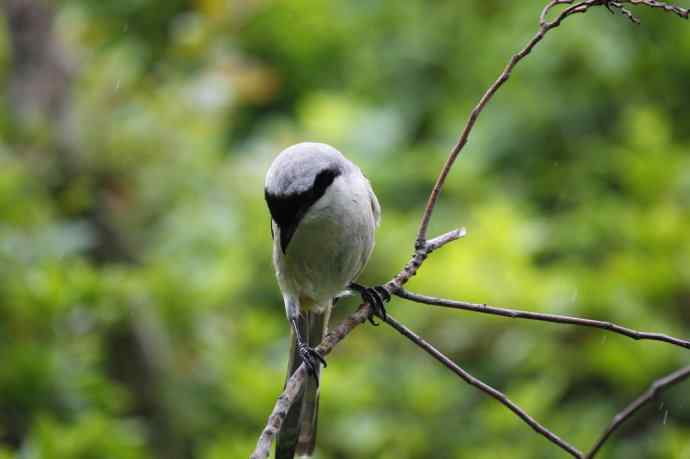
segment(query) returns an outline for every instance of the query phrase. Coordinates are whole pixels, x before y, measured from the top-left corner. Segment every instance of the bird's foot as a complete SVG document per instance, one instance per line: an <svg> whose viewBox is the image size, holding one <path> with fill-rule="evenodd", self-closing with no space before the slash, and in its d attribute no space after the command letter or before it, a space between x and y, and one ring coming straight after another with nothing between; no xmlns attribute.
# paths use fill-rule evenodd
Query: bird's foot
<svg viewBox="0 0 690 459"><path fill-rule="evenodd" d="M297 347L301 358L307 368L308 373L312 375L316 380L318 386L319 382L319 376L320 364L322 364L324 368L328 366L325 360L316 349L309 346L302 342L298 342Z"/></svg>
<svg viewBox="0 0 690 459"><path fill-rule="evenodd" d="M378 315L386 321L387 313L384 304L390 300L391 296L387 289L383 286L365 287L359 284L353 283L349 285L350 289L360 294L363 301L372 306L372 314L367 318L374 327L380 325L374 320L373 315L376 314Z"/></svg>

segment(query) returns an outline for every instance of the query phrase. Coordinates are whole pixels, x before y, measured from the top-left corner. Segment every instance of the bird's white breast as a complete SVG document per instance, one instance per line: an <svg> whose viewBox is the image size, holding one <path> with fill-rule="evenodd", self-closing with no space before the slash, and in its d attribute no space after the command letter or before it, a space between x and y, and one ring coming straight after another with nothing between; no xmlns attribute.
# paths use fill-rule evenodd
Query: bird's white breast
<svg viewBox="0 0 690 459"><path fill-rule="evenodd" d="M327 191L309 210L304 216L287 248L285 253L274 242L274 262L277 272L278 281L284 294L291 295L306 309L312 304L319 306L330 303L331 299L346 288L359 274L366 264L374 245L374 234L378 216L372 203L371 190L367 180L358 172L337 177ZM276 234L275 240L279 242L280 236ZM273 231L280 231L275 226Z"/></svg>

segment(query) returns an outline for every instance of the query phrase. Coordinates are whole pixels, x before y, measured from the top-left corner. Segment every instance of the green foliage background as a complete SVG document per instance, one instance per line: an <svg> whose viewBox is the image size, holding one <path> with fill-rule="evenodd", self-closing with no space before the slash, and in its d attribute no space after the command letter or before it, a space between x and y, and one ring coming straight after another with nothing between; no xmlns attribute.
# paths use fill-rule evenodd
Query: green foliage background
<svg viewBox="0 0 690 459"><path fill-rule="evenodd" d="M271 245L262 176L276 152L305 138L333 144L360 165L370 178L384 208L377 248L362 280L374 284L388 279L407 261L426 196L470 109L510 56L535 32L542 0L406 1L227 0L119 1L62 0L56 3L55 31L75 67L70 102L73 173L66 174L53 121L20 118L6 91L0 93L0 327L0 459L40 459L212 459L248 457L284 380L288 329L270 261ZM690 29L687 23L659 11L638 10L644 23L638 27L599 8L567 22L534 51L485 111L446 187L431 228L431 235L466 225L470 236L433 255L410 285L412 290L456 299L609 320L639 329L690 337ZM565 456L497 403L463 383L387 328L360 327L336 349L323 376L318 458L553 458ZM478 376L502 390L548 427L583 448L591 444L612 416L656 378L690 361L689 352L660 343L634 341L599 331L443 310L394 300L388 310ZM690 458L690 387L686 382L643 410L604 448L601 458ZM0 79L6 89L14 64L7 27L0 20ZM357 305L350 300L339 303L336 321Z"/></svg>

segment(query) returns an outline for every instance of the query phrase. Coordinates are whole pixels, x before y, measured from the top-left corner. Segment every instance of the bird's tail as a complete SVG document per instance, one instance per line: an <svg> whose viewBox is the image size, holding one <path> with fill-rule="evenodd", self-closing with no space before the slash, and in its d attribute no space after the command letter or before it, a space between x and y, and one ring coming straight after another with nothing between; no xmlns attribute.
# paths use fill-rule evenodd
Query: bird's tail
<svg viewBox="0 0 690 459"><path fill-rule="evenodd" d="M319 399L319 388L315 377L307 377L304 382L302 391L290 408L277 436L276 459L292 459L296 457L311 457L315 448ZM310 347L316 347L321 341L326 331L331 308L327 307L323 312L309 311L303 311L298 321L298 326L301 334ZM297 341L294 331L291 330L290 341L290 357L286 381L301 364L302 360L297 349Z"/></svg>

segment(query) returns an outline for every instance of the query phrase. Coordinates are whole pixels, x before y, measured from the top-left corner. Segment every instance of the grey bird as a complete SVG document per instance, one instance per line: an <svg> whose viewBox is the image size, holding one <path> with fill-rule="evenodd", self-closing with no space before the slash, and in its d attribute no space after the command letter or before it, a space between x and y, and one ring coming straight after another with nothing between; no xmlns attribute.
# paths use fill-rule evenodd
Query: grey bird
<svg viewBox="0 0 690 459"><path fill-rule="evenodd" d="M354 282L366 265L374 247L376 230L380 217L380 206L369 182L358 167L334 148L322 143L305 142L294 145L279 153L268 170L265 183L265 198L270 212L273 241L273 262L291 330L287 379L304 362L311 376L306 380L301 393L287 414L277 438L276 459L291 459L295 457L311 457L315 447L319 395L319 377L321 366L326 366L325 360L315 349L326 333L330 314L335 300L342 295L358 291L380 316L386 318L383 303L390 298L384 287L366 288Z"/></svg>

